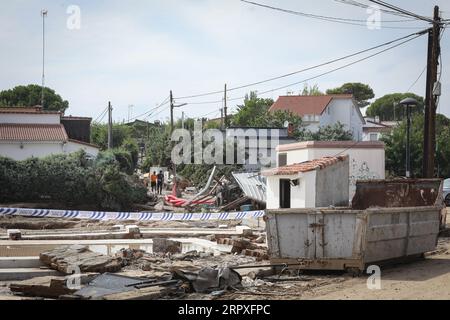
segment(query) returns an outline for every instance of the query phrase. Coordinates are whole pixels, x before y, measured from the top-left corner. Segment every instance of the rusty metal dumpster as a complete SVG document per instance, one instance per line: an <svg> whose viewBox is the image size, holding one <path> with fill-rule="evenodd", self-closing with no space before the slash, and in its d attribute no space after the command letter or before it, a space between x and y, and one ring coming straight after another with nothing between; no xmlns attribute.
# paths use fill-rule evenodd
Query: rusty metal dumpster
<svg viewBox="0 0 450 320"><path fill-rule="evenodd" d="M288 264L298 269L344 270L349 269L365 270L366 265L419 256L436 248L443 210L442 187L442 180L379 180L377 181L361 181L357 183L356 193L350 208L283 209L266 211L266 223L269 252L272 264Z"/></svg>

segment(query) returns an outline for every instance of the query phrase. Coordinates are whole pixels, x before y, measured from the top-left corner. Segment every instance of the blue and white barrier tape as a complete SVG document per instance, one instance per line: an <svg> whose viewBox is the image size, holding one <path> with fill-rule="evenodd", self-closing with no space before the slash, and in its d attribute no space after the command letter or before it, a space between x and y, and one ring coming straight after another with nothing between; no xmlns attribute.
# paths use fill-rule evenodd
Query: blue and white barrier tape
<svg viewBox="0 0 450 320"><path fill-rule="evenodd" d="M87 211L72 211L56 210L34 209L12 208L0 208L0 216L14 216L48 218L61 218L80 219L106 221L110 220L125 221L129 220L136 221L184 221L229 220L256 219L263 217L265 212L261 211L233 212L209 213L175 213L167 212L163 213L149 212L142 212L138 213L132 212L109 212Z"/></svg>

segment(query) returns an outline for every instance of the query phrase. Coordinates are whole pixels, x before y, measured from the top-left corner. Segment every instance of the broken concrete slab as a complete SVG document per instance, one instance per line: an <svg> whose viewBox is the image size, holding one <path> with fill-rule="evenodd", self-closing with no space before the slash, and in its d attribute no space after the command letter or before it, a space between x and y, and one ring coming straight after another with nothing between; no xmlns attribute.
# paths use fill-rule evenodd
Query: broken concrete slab
<svg viewBox="0 0 450 320"><path fill-rule="evenodd" d="M0 257L0 269L21 268L39 268L45 265L40 261L39 257L35 256L37 257Z"/></svg>
<svg viewBox="0 0 450 320"><path fill-rule="evenodd" d="M60 276L47 276L43 277L38 277L31 279L23 281L11 283L9 287L14 294L18 294L26 296L35 297L40 297L45 298L56 299L63 295L71 294L77 291L79 289L75 288L71 289L68 283L68 277ZM80 285L85 284L93 279L98 274L85 274L80 276Z"/></svg>
<svg viewBox="0 0 450 320"><path fill-rule="evenodd" d="M0 281L18 281L30 279L38 277L47 276L58 276L62 274L57 271L52 269L32 268L5 268L0 270Z"/></svg>
<svg viewBox="0 0 450 320"><path fill-rule="evenodd" d="M73 245L71 246L63 246L40 254L40 259L43 263L51 268L66 274L71 274L74 270L74 268L79 268L80 272L96 272L100 273L109 272L116 272L122 269L122 260L118 257L111 257L90 251L87 246L79 245Z"/></svg>
<svg viewBox="0 0 450 320"><path fill-rule="evenodd" d="M7 235L9 239L14 241L23 239L22 238L22 234L20 230L18 229L8 229L7 231Z"/></svg>
<svg viewBox="0 0 450 320"><path fill-rule="evenodd" d="M169 239L155 238L157 239L153 239L153 252L156 253L169 253L174 254L183 252L182 251L182 243L178 241L168 240Z"/></svg>
<svg viewBox="0 0 450 320"><path fill-rule="evenodd" d="M126 300L154 300L159 299L172 293L174 293L175 289L171 288L156 286L158 287L152 287L123 292L102 296L102 300L111 300L115 301Z"/></svg>

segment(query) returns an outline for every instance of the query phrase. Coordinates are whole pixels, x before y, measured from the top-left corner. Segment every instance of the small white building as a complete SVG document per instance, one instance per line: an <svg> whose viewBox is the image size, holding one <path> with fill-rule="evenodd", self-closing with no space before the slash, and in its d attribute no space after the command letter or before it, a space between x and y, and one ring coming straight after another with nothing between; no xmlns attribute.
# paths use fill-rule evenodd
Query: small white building
<svg viewBox="0 0 450 320"><path fill-rule="evenodd" d="M339 156L337 157L327 157L279 167L262 172L263 175L267 177L267 209L304 208L313 208L335 206L348 206L349 202L349 190L348 186L349 182L349 156Z"/></svg>
<svg viewBox="0 0 450 320"><path fill-rule="evenodd" d="M324 157L332 157L348 155L350 166L348 178L349 180L349 200L353 198L356 188L356 181L359 180L385 179L385 147L384 143L378 141L374 142L336 141L337 142L325 141L310 141L284 145L280 145L277 149L278 155L278 166L282 166L305 162Z"/></svg>
<svg viewBox="0 0 450 320"><path fill-rule="evenodd" d="M363 127L365 121L360 109L353 98L353 95L343 94L341 95L300 96L280 96L270 109L270 112L281 110L289 111L302 117L303 122L310 131L315 132L321 127L335 124L339 122L344 125L345 130L352 132L354 140L360 142L363 138Z"/></svg>
<svg viewBox="0 0 450 320"><path fill-rule="evenodd" d="M380 141L383 135L391 133L395 126L390 123L383 122L376 118L375 119L366 117L365 120L366 124L363 127L363 141Z"/></svg>
<svg viewBox="0 0 450 320"><path fill-rule="evenodd" d="M75 140L69 138L65 129L61 122L61 112L43 111L40 107L26 108L0 108L0 156L7 157L16 160L24 160L33 157L39 158L48 156L53 154L72 153L81 150L85 150L87 154L96 157L100 149L96 146L88 143Z"/></svg>

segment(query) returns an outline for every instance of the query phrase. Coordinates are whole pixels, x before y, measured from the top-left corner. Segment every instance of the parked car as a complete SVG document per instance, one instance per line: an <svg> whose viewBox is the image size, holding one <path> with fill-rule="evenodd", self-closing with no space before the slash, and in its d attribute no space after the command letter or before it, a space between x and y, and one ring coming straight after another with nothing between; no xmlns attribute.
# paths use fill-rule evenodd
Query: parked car
<svg viewBox="0 0 450 320"><path fill-rule="evenodd" d="M445 204L449 207L450 207L450 179L446 179L444 182L443 192L443 196L445 200Z"/></svg>

